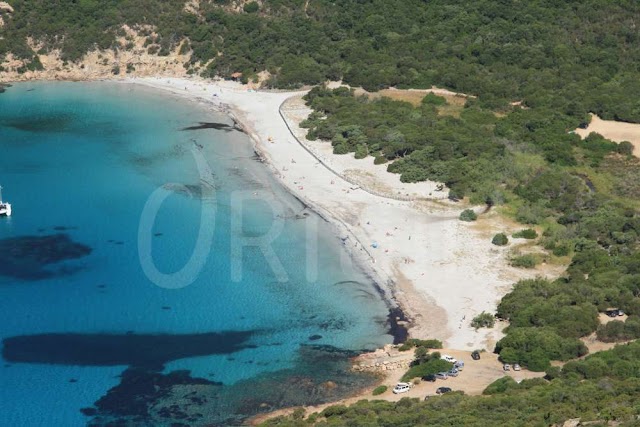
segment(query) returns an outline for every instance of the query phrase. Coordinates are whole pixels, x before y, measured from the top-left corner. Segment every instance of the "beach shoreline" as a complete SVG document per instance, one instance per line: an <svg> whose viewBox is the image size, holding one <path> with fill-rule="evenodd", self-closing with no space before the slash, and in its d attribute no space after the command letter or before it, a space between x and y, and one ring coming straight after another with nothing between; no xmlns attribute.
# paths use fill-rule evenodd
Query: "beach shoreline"
<svg viewBox="0 0 640 427"><path fill-rule="evenodd" d="M409 337L422 339L437 338L449 348L462 350L485 349L492 351L494 345L503 335L499 328L475 330L470 325L472 318L483 311L493 312L498 302L514 283L522 278L543 275L539 270L525 271L508 266L509 247L499 249L490 243L494 232L511 232L497 213L489 211L476 225L459 221L458 215L466 206L446 201L428 201L426 197L409 200L398 200L372 194L337 176L332 168L317 158L299 141L301 129L291 129L281 114L282 105L292 97L299 97L305 91L258 91L239 83L220 80L215 81L198 78L145 77L105 80L141 85L165 91L226 114L243 129L252 140L256 151L287 191L336 227L337 235L358 265L380 286L391 308L400 307L408 320ZM343 156L326 156L327 163L337 159L356 168L368 160L352 160ZM415 194L424 193L430 189L418 182ZM390 177L400 183L399 176L382 171ZM475 208L479 213L484 206Z"/></svg>
<svg viewBox="0 0 640 427"><path fill-rule="evenodd" d="M358 242L357 246L363 250L353 250L353 247L345 246L352 261L372 282L374 288L385 302L389 310L388 317L389 328L388 332L394 339L394 345L405 341L409 332L406 326L406 317L411 314L396 298L393 291L393 279L372 267L373 256L358 239L347 224L332 215L319 204L297 193L280 179L280 172L275 164L270 160L268 151L263 148L260 137L251 125L251 120L244 115L234 105L207 99L199 95L190 95L171 88L156 86L147 78L142 81L138 79L117 80L105 79L107 81L138 85L166 91L183 99L203 103L205 108L209 108L218 113L227 115L241 131L247 135L252 142L254 151L261 161L274 175L279 184L290 194L335 229L335 238L344 239L346 235ZM296 91L294 92L280 92L292 97L307 91Z"/></svg>

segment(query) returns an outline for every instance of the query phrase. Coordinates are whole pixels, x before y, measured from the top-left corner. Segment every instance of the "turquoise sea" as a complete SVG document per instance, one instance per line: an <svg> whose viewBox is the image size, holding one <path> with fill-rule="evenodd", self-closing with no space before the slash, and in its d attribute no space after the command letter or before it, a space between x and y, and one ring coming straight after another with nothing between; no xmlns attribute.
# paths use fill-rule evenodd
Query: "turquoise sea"
<svg viewBox="0 0 640 427"><path fill-rule="evenodd" d="M13 204L13 217L0 219L0 334L3 360L0 369L0 426L62 426L101 425L117 421L134 425L235 425L251 415L286 405L316 403L338 398L372 382L370 377L348 372L348 357L393 341L387 320L390 311L372 280L350 262L333 228L280 187L254 153L251 141L224 115L213 113L201 105L139 86L100 82L92 83L21 83L0 94L0 182L5 200Z"/></svg>

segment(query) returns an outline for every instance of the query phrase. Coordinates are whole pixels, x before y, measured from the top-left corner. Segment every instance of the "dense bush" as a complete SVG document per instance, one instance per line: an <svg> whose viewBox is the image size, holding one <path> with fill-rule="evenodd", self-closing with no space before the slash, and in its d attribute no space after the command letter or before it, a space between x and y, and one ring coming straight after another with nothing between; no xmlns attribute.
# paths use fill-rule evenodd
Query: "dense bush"
<svg viewBox="0 0 640 427"><path fill-rule="evenodd" d="M460 213L459 219L462 221L469 222L475 221L477 219L477 215L473 210L469 209L466 209Z"/></svg>
<svg viewBox="0 0 640 427"><path fill-rule="evenodd" d="M375 396L377 396L382 394L386 392L388 388L386 385L382 385L375 388L372 393Z"/></svg>
<svg viewBox="0 0 640 427"><path fill-rule="evenodd" d="M504 233L499 233L494 236L492 240L492 244L498 246L505 246L507 245L509 241L507 235Z"/></svg>
<svg viewBox="0 0 640 427"><path fill-rule="evenodd" d="M609 342L625 341L640 338L640 318L637 316L630 316L625 322L614 320L598 327L597 332L597 337L600 341Z"/></svg>
<svg viewBox="0 0 640 427"><path fill-rule="evenodd" d="M425 340L419 339L407 339L399 348L400 351L407 351L414 348L435 349L442 349L443 345L441 341L436 339L429 339Z"/></svg>
<svg viewBox="0 0 640 427"><path fill-rule="evenodd" d="M580 340L573 338L563 338L552 328L539 327L541 328L511 328L508 334L496 344L496 352L500 354L500 359L506 363L518 363L534 371L545 371L550 365L550 360L558 360L565 361L582 356L587 353L587 348Z"/></svg>
<svg viewBox="0 0 640 427"><path fill-rule="evenodd" d="M526 255L517 256L513 257L510 262L512 266L522 268L534 268L539 263L538 259L535 255L531 254L524 254Z"/></svg>
<svg viewBox="0 0 640 427"><path fill-rule="evenodd" d="M538 237L536 230L532 229L523 229L513 234L514 239L515 238L534 239Z"/></svg>
<svg viewBox="0 0 640 427"><path fill-rule="evenodd" d="M495 317L491 313L487 313L483 311L483 312L473 318L471 322L471 326L476 329L483 328L490 328L494 327L495 323Z"/></svg>
<svg viewBox="0 0 640 427"><path fill-rule="evenodd" d="M426 360L409 368L409 370L402 376L402 381L406 381L410 380L414 378L419 378L427 375L434 374L440 372L447 372L453 368L453 364L441 359L439 357Z"/></svg>
<svg viewBox="0 0 640 427"><path fill-rule="evenodd" d="M637 64L640 60L633 23L640 12L638 2L544 2L539 0L514 4L497 4L490 0L460 3L452 0L423 1L419 0L380 0L344 2L274 0L244 2L244 14L232 11L228 1L198 1L198 15L190 14L182 1L136 0L73 1L13 0L14 13L3 17L5 24L0 30L0 55L10 51L19 57L35 61L36 55L27 43L28 36L44 43L43 51L60 48L64 59L76 61L87 51L115 46L122 24L155 26L156 42L165 51L178 48L185 39L189 39L193 52L189 67L214 61L205 69L199 69L203 74L228 76L237 70L252 75L265 69L275 75L272 85L287 86L341 79L350 84L373 90L389 86L429 88L434 85L479 95L473 105L483 108L507 110L511 101L518 100L529 108L523 114L534 114L545 109L554 109L544 119L527 120L529 127L537 132L537 143L551 161L568 162L571 158L567 143L571 135L548 134L549 125L573 117L575 125L588 122L587 113L594 112L605 118L640 122L640 114L633 95L640 92ZM595 141L586 144L596 152L610 148ZM437 100L438 96L430 95L426 102Z"/></svg>

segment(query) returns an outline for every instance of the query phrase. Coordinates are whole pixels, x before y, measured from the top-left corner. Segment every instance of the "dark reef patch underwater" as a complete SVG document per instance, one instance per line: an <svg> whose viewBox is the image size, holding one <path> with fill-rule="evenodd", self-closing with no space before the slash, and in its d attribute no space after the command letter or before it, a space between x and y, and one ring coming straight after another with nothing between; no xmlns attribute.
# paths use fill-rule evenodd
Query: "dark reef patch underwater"
<svg viewBox="0 0 640 427"><path fill-rule="evenodd" d="M11 362L34 363L85 366L111 366L124 365L155 370L161 369L164 364L171 361L185 358L217 354L230 354L249 347L245 342L255 333L250 331L179 335L159 334L126 334L122 335L110 334L45 334L4 338L2 354L4 359Z"/></svg>
<svg viewBox="0 0 640 427"><path fill-rule="evenodd" d="M302 346L299 351L299 360L294 368L266 374L248 381L244 381L228 386L206 379L192 377L189 371L174 371L166 374L135 368L128 369L121 376L121 382L110 390L91 407L83 408L82 413L93 418L87 423L91 426L118 426L122 425L149 426L239 426L249 417L280 408L324 403L344 398L356 388L369 386L376 380L372 374L354 374L349 372L349 358L355 356L357 352L341 350L330 346Z"/></svg>
<svg viewBox="0 0 640 427"><path fill-rule="evenodd" d="M25 280L41 280L52 276L72 273L73 269L66 266L55 271L46 268L50 265L69 260L78 259L91 254L92 248L79 243L73 242L67 234L55 234L43 236L28 236L0 239L0 252L2 256L0 260L0 275Z"/></svg>

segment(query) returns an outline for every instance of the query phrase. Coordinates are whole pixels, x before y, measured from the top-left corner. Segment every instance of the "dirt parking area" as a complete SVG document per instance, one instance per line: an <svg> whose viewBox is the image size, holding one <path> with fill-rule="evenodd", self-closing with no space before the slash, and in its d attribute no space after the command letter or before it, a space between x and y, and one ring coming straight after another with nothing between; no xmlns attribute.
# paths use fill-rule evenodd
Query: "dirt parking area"
<svg viewBox="0 0 640 427"><path fill-rule="evenodd" d="M519 371L503 371L503 365L498 359L498 355L486 352L481 352L481 359L476 361L471 358L471 351L445 350L439 350L443 354L450 355L457 359L465 362L464 370L460 372L458 377L450 377L445 380L437 380L433 382L422 382L414 387L408 392L396 395L392 393L392 389L399 378L389 378L383 383L390 388L382 395L374 397L392 401L397 401L404 397L413 397L422 399L427 396L436 396L436 389L440 387L448 387L455 391L461 390L470 395L479 395L488 385L505 376L509 376L518 382L527 379L543 377L545 372L533 372L523 369Z"/></svg>

